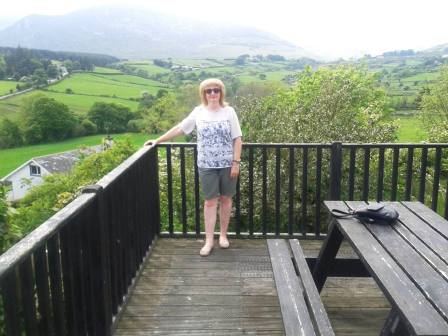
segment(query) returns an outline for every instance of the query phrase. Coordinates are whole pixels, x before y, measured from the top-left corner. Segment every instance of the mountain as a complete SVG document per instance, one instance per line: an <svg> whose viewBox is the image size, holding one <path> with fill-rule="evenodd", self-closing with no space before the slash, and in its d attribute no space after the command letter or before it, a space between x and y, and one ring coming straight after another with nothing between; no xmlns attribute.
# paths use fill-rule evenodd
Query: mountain
<svg viewBox="0 0 448 336"><path fill-rule="evenodd" d="M179 57L191 58L196 57L233 57L247 53L252 55L259 54L279 54L291 57L314 56L303 49L283 40L272 34L254 28L206 22L183 18L135 8L111 7L101 7L82 10L59 16L30 15L20 20L0 32L0 46L18 46L41 49L72 51L107 54L129 59Z"/></svg>
<svg viewBox="0 0 448 336"><path fill-rule="evenodd" d="M438 45L428 49L423 50L422 52L427 54L431 54L435 56L439 56L448 55L448 43L446 43L444 44Z"/></svg>
<svg viewBox="0 0 448 336"><path fill-rule="evenodd" d="M17 18L9 17L0 17L0 30L5 28L17 21Z"/></svg>

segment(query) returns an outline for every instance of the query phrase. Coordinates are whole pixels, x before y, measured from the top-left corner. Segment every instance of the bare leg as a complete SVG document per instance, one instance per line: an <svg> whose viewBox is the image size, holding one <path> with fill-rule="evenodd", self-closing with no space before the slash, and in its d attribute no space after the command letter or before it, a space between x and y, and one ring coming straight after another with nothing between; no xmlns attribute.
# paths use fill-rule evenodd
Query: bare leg
<svg viewBox="0 0 448 336"><path fill-rule="evenodd" d="M213 247L214 241L214 230L216 221L217 211L217 198L209 200L205 200L204 205L204 215L205 229L206 235L205 244L201 250L200 253L201 256L205 256L209 255Z"/></svg>
<svg viewBox="0 0 448 336"><path fill-rule="evenodd" d="M220 234L219 243L220 247L224 248L228 248L229 246L229 242L227 238L227 233L230 219L232 204L232 198L228 196L221 196L220 199Z"/></svg>

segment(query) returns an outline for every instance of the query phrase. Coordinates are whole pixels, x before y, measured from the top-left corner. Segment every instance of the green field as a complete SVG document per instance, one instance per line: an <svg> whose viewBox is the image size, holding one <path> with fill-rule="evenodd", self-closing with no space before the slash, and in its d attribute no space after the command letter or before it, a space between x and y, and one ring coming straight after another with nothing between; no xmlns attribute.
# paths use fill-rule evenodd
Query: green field
<svg viewBox="0 0 448 336"><path fill-rule="evenodd" d="M85 95L69 94L38 90L0 101L0 119L3 117L7 117L13 120L19 120L22 111L20 110L23 99L37 93L41 93L65 104L75 113L79 115L85 115L94 103L100 101L104 102L121 104L127 106L135 111L138 106L138 102L125 99L94 96Z"/></svg>
<svg viewBox="0 0 448 336"><path fill-rule="evenodd" d="M119 70L111 68L108 68L95 66L94 71L95 73L112 74L120 74L121 72Z"/></svg>
<svg viewBox="0 0 448 336"><path fill-rule="evenodd" d="M397 142L402 143L415 142L419 142L424 141L427 135L421 124L419 119L415 116L400 116L393 119L398 120L399 125Z"/></svg>
<svg viewBox="0 0 448 336"><path fill-rule="evenodd" d="M122 104L130 108L134 111L138 108L138 100L144 92L156 95L159 89L169 89L166 85L156 81L135 76L128 75L124 75L113 69L97 67L95 70L101 70L97 73L76 73L56 84L48 86L45 90L37 90L0 101L0 118L7 117L13 120L19 120L21 112L20 110L23 99L37 93L42 93L59 101L65 104L75 113L79 115L85 115L95 102L102 102ZM69 88L73 93L67 93ZM111 70L113 72L105 72Z"/></svg>
<svg viewBox="0 0 448 336"><path fill-rule="evenodd" d="M160 88L158 83L150 80L146 80L135 76L135 83L129 82L131 76L114 75L114 77L97 75L88 73L73 74L68 78L54 85L49 86L47 90L63 93L65 93L67 89L71 89L74 94L101 96L124 98L139 98L144 91L148 92L155 95Z"/></svg>
<svg viewBox="0 0 448 336"><path fill-rule="evenodd" d="M128 84L142 86L146 87L150 86L158 89L161 88L167 88L167 85L161 83L153 80L135 76L130 75L118 74L96 75L95 73L96 80L103 80L103 83L107 83L111 84L111 82L115 82L115 84Z"/></svg>
<svg viewBox="0 0 448 336"><path fill-rule="evenodd" d="M215 59L175 59L171 62L176 65L185 65L189 66L198 67L204 66L207 67L220 66L224 64L224 61Z"/></svg>
<svg viewBox="0 0 448 336"><path fill-rule="evenodd" d="M71 139L57 143L43 144L0 150L0 177L3 177L29 160L34 157L42 156L76 149L82 146L91 146L100 145L105 135L93 135L95 136L90 136ZM127 136L130 136L132 143L138 147L142 146L146 140L156 137L155 135L150 135L139 133L130 133L128 134L123 134L111 135L115 139L122 139Z"/></svg>
<svg viewBox="0 0 448 336"><path fill-rule="evenodd" d="M0 96L6 95L11 93L10 90L16 91L16 85L20 82L12 81L0 80Z"/></svg>
<svg viewBox="0 0 448 336"><path fill-rule="evenodd" d="M150 74L165 73L169 73L170 71L169 69L163 68L152 64L152 61L142 62L130 62L126 61L128 62L122 62L135 68L144 70L148 72Z"/></svg>

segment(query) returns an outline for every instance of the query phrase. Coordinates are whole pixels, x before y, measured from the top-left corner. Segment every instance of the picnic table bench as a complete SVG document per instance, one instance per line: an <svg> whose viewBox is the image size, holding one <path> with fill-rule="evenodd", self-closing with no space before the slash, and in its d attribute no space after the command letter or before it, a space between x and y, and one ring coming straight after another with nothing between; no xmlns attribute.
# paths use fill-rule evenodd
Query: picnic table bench
<svg viewBox="0 0 448 336"><path fill-rule="evenodd" d="M286 335L297 335L310 336L315 335L330 336L334 335L334 333L316 287L302 250L297 239L290 240L288 245L284 239L270 239L268 242L268 247L282 315Z"/></svg>
<svg viewBox="0 0 448 336"><path fill-rule="evenodd" d="M395 224L387 225L362 223L354 218L333 218L330 224L328 235L322 247L313 271L313 276L319 292L323 287L343 238L348 241L393 307L382 329L381 335L448 335L448 221L419 202L385 202L399 211L399 219ZM329 210L336 209L347 211L349 205L352 209L367 203L361 202L325 201L325 205Z"/></svg>

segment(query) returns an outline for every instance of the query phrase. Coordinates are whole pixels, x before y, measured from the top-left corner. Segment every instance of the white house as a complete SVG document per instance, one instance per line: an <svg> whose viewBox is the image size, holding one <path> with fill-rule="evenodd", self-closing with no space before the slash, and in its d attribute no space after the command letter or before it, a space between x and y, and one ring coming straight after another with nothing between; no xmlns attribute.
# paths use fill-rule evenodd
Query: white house
<svg viewBox="0 0 448 336"><path fill-rule="evenodd" d="M77 150L33 158L32 158L0 180L5 185L13 187L8 193L7 198L10 201L17 201L24 197L27 192L31 187L42 184L44 176L56 173L64 173L70 171L78 160L81 153L85 153L85 151ZM87 150L87 153L101 150L101 146L97 146Z"/></svg>

